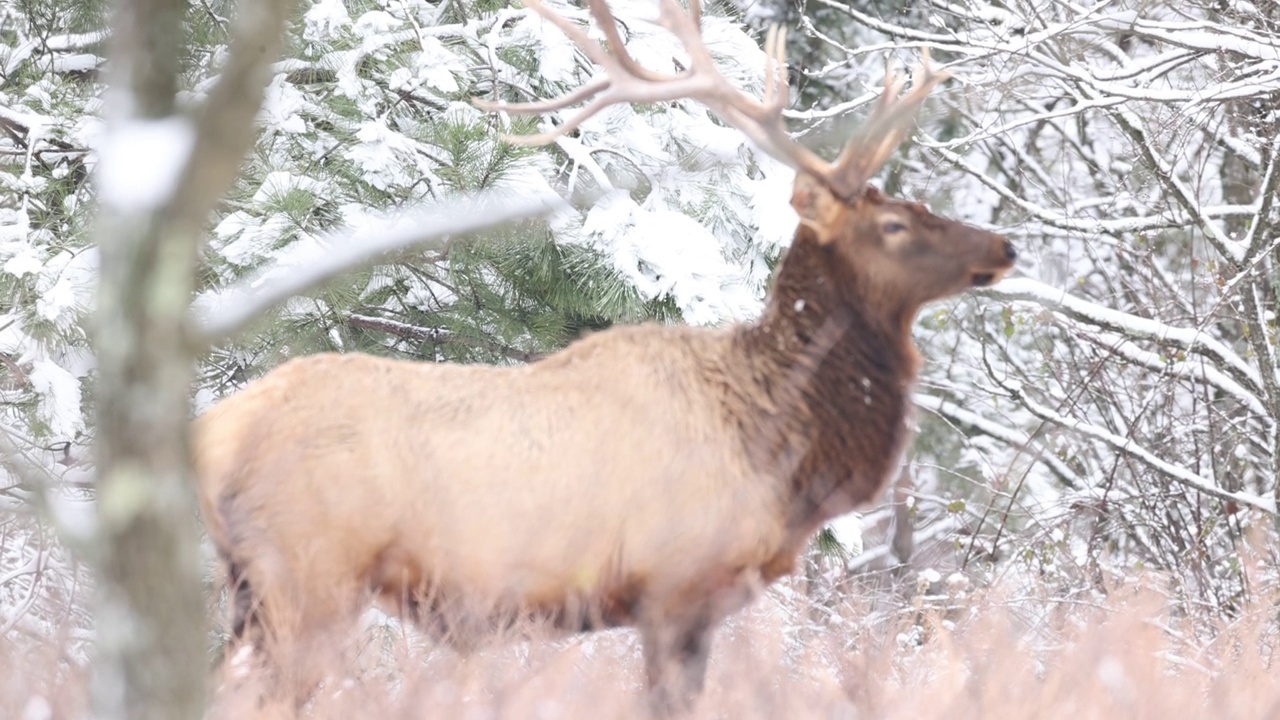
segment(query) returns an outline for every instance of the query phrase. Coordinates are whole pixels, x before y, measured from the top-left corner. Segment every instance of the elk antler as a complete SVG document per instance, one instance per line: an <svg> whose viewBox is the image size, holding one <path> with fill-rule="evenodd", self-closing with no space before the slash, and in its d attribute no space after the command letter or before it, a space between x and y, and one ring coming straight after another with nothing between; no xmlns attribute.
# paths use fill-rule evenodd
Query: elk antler
<svg viewBox="0 0 1280 720"><path fill-rule="evenodd" d="M530 145L545 144L577 128L583 122L610 105L629 102L650 103L690 98L701 101L726 123L742 132L763 150L794 169L818 178L845 200L856 198L908 132L916 112L933 87L950 76L944 71L934 72L925 53L923 76L908 95L899 99L904 82L893 74L887 75L885 90L865 127L849 141L834 167L794 140L788 134L781 114L789 98L785 61L785 32L774 26L766 36L765 98L756 100L735 87L719 72L702 38L700 0L689 0L690 9L687 13L673 0L660 0L659 23L681 41L691 60L689 69L673 75L654 72L639 65L627 51L605 0L589 0L590 12L605 36L608 49L589 37L581 27L550 9L539 0L524 0L525 5L559 28L595 63L605 70L605 74L560 97L539 102L519 103L473 101L480 109L537 115L591 100L585 107L552 131L535 135L506 137L509 142Z"/></svg>
<svg viewBox="0 0 1280 720"><path fill-rule="evenodd" d="M935 70L931 63L928 48L924 48L921 64L912 89L907 95L899 97L906 80L892 70L886 73L884 90L870 116L859 132L849 139L832 169L832 177L829 182L833 189L849 188L859 191L881 168L910 131L917 112L934 87L950 77L950 72Z"/></svg>

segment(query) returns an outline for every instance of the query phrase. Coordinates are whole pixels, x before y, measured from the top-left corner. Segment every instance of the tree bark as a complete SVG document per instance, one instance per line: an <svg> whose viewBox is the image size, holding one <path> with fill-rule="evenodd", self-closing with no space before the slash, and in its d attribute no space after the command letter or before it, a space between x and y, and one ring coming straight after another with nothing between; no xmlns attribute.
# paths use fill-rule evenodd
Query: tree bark
<svg viewBox="0 0 1280 720"><path fill-rule="evenodd" d="M204 716L207 664L198 534L187 437L196 346L189 341L187 323L202 230L216 201L229 187L254 136L253 124L292 3L285 0L247 0L239 6L228 56L206 100L188 114L176 104L183 51L185 0L118 0L112 21L111 86L107 98L106 149L99 166L100 214L97 231L100 257L100 284L94 335L98 363L96 451L97 455L99 536L94 559L99 571L96 654L92 692L94 716L103 720L192 720ZM102 165L137 162L137 171L165 173L173 187L135 196L107 185L123 177ZM190 146L167 148L154 136L159 121L190 129ZM131 144L112 146L126 136Z"/></svg>
<svg viewBox="0 0 1280 720"><path fill-rule="evenodd" d="M204 708L204 615L196 523L191 500L186 437L192 362L182 343L182 329L193 279L192 252L183 247L192 239L165 236L164 224L154 208L126 209L105 202L99 222L100 281L95 336L98 363L97 444L100 571L96 620L97 645L93 697L98 718L199 718ZM128 0L118 4L113 20L114 78L109 134L132 122L165 118L174 114L181 49L183 6L180 0Z"/></svg>

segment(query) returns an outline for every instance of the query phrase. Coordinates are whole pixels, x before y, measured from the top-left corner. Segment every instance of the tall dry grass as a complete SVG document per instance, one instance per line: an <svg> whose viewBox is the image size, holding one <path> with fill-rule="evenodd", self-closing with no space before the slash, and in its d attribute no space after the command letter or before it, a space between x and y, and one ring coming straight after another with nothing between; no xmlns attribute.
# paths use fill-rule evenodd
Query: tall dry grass
<svg viewBox="0 0 1280 720"><path fill-rule="evenodd" d="M901 718L905 719L1030 718L1085 720L1092 718L1211 718L1218 720L1280 717L1280 681L1273 665L1278 637L1275 603L1256 601L1230 620L1209 621L1175 616L1165 595L1150 586L1115 587L1106 597L1071 601L988 592L976 597L916 598L890 606L849 599L834 607L815 608L800 592L773 592L726 625L717 637L706 691L690 718ZM565 639L507 637L465 657L391 624L376 624L355 636L345 649L329 648L329 678L300 716L324 720L424 718L631 718L645 715L639 645L632 632L623 630ZM85 717L86 671L52 644L0 656L0 717L33 720ZM228 680L220 670L210 677L215 689L210 719L294 718L293 708L259 703L258 675Z"/></svg>

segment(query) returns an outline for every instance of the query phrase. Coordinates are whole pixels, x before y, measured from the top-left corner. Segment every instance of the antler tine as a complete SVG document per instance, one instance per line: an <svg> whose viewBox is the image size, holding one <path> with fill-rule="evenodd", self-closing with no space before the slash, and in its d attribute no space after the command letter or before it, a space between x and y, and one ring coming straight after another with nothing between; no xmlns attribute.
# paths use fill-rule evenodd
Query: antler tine
<svg viewBox="0 0 1280 720"><path fill-rule="evenodd" d="M654 82L659 82L671 79L671 76L650 71L636 63L627 50L618 30L617 23L607 5L606 0L589 0L589 8L597 24L605 35L611 52L625 71L630 74ZM539 2L540 7L538 11L546 17L550 11Z"/></svg>
<svg viewBox="0 0 1280 720"><path fill-rule="evenodd" d="M683 12L675 0L661 0L661 21L666 28L679 38L690 56L692 73L704 74L708 87L706 91L696 97L727 123L742 132L766 153L798 171L805 172L829 183L833 167L805 147L794 141L787 132L782 114L789 97L785 56L785 30L775 26L767 32L765 48L765 98L761 101L755 100L733 86L718 70L702 39L700 22L701 14L699 0L690 0L691 12Z"/></svg>
<svg viewBox="0 0 1280 720"><path fill-rule="evenodd" d="M785 57L786 29L778 25L772 25L766 34L765 49L766 58L765 67L765 89L763 103L769 114L780 117L789 97L789 85Z"/></svg>
<svg viewBox="0 0 1280 720"><path fill-rule="evenodd" d="M832 167L788 136L781 114L789 98L784 59L785 33L771 29L766 44L766 89L764 101L757 101L737 89L720 73L701 36L701 0L691 0L688 13L674 0L660 0L659 23L679 39L690 57L690 69L670 76L641 67L627 52L606 0L588 0L591 14L605 36L608 49L589 37L582 28L545 6L540 0L524 0L525 4L565 33L592 61L604 69L605 74L578 89L554 99L528 103L473 101L481 109L536 115L590 100L587 106L554 130L536 135L504 138L509 142L524 144L545 144L569 132L607 106L627 102L650 103L689 98L701 101L725 122L743 132L763 150L789 166L831 183Z"/></svg>
<svg viewBox="0 0 1280 720"><path fill-rule="evenodd" d="M926 48L911 91L906 96L898 97L906 81L892 72L886 74L884 90L867 122L859 133L849 140L835 165L832 178L835 189L847 197L855 197L883 165L912 129L917 112L934 87L952 76L947 70L936 70L932 65L929 53Z"/></svg>
<svg viewBox="0 0 1280 720"><path fill-rule="evenodd" d="M606 67L611 66L610 56L596 41L591 39L581 28L563 16L556 13L550 9L540 0L523 0L523 4L553 24L583 50L593 62ZM591 8L593 15L597 12L593 1ZM613 35L608 37L617 37L616 28L613 28ZM613 20L610 13L609 20Z"/></svg>
<svg viewBox="0 0 1280 720"><path fill-rule="evenodd" d="M505 111L521 114L540 114L565 108L593 97L607 90L611 84L609 78L596 78L580 88L554 99L536 102L522 103L494 102L473 98L473 104L484 111ZM587 120L616 101L612 100L605 94L592 100L588 105L568 120L550 131L531 135L519 135L504 133L500 136L504 141L514 145L529 146L545 145L574 130Z"/></svg>

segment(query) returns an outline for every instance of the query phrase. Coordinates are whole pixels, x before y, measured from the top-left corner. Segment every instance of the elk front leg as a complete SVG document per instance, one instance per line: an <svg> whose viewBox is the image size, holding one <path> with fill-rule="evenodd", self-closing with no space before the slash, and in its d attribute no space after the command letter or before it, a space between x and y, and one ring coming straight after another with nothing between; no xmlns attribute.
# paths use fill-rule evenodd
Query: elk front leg
<svg viewBox="0 0 1280 720"><path fill-rule="evenodd" d="M715 624L703 616L695 620L672 624L655 622L640 628L647 676L650 708L657 717L666 717L689 710L703 689L713 632Z"/></svg>

